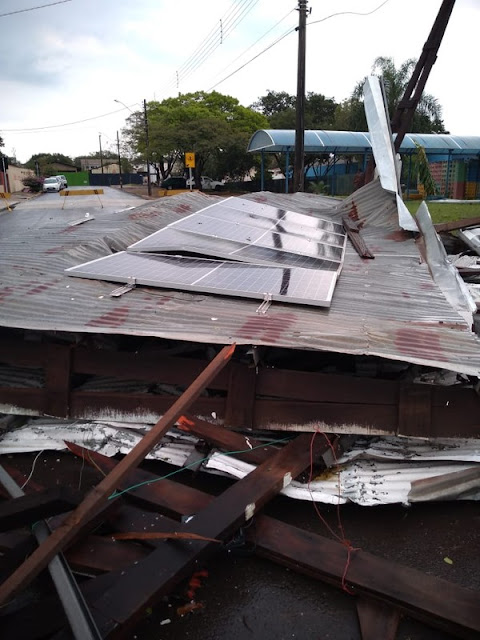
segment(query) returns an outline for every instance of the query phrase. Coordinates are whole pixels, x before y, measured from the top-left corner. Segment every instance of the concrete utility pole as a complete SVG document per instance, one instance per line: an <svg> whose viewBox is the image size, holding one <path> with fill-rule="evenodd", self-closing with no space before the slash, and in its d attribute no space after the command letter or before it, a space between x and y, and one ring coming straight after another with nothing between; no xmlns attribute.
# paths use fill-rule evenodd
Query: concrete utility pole
<svg viewBox="0 0 480 640"><path fill-rule="evenodd" d="M149 131L148 126L147 107L147 103L145 98L143 102L144 112L145 138L146 146L146 153L147 175L147 183L148 195L151 196L152 194L151 183L149 153Z"/></svg>
<svg viewBox="0 0 480 640"><path fill-rule="evenodd" d="M119 180L120 188L123 189L122 171L121 160L120 149L119 134L118 129L116 133L117 137L117 151L118 155L119 171Z"/></svg>
<svg viewBox="0 0 480 640"><path fill-rule="evenodd" d="M305 69L306 47L306 34L307 0L299 0L298 6L299 16L299 22L298 31L299 35L298 48L297 83L296 112L295 156L294 161L294 179L293 186L295 192L304 191L304 127L305 104Z"/></svg>
<svg viewBox="0 0 480 640"><path fill-rule="evenodd" d="M104 174L103 158L101 142L101 135L99 132L99 139L100 157L101 169L101 173Z"/></svg>

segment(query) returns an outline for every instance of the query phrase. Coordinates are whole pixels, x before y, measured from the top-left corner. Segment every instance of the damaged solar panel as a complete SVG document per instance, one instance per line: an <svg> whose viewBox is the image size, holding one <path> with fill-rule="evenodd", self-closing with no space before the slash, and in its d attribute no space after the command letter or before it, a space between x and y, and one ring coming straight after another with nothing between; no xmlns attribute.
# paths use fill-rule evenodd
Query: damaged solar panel
<svg viewBox="0 0 480 640"><path fill-rule="evenodd" d="M268 300L329 307L338 273L333 271L265 266L178 256L121 252L65 270L68 275L109 281L183 290Z"/></svg>
<svg viewBox="0 0 480 640"><path fill-rule="evenodd" d="M127 251L66 270L68 275L122 282L133 282L145 285L314 305L329 307L337 278L343 262L346 238L343 226L335 222L237 198L230 198L176 221L129 247Z"/></svg>

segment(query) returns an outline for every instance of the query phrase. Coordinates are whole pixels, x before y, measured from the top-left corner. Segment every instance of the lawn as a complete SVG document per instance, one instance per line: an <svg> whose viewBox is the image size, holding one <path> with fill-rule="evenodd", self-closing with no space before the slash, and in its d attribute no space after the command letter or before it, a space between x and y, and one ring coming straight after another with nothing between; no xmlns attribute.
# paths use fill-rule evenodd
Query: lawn
<svg viewBox="0 0 480 640"><path fill-rule="evenodd" d="M469 217L480 216L480 203L475 202L462 204L454 203L444 203L432 201L428 201L427 205L434 223L447 222ZM415 214L421 202L417 200L415 201L409 201L405 202L408 209L412 214Z"/></svg>

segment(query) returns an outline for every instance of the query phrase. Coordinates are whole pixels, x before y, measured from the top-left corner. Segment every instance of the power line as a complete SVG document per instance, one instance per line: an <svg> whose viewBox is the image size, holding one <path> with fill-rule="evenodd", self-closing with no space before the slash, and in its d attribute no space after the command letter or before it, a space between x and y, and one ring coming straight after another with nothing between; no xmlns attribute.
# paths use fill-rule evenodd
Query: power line
<svg viewBox="0 0 480 640"><path fill-rule="evenodd" d="M308 23L308 25L311 25L323 22L329 19L337 16L346 15L368 16L373 14L376 12L389 2L391 0L383 0L385 1L374 9L368 12L363 13L359 12L347 11L335 13L318 20Z"/></svg>
<svg viewBox="0 0 480 640"><path fill-rule="evenodd" d="M218 86L249 65L252 62L272 48L290 34L297 30L296 26L285 33L270 45L256 55L227 76L218 82L208 90L211 91ZM331 18L343 15L353 15L366 16L371 15L380 9L391 0L385 0L383 2L370 12L363 13L346 11L348 12L338 12L327 16L319 20L308 23L308 26L326 21Z"/></svg>
<svg viewBox="0 0 480 640"><path fill-rule="evenodd" d="M245 50L241 53L233 60L222 69L217 75L219 75L225 71L234 64L238 60L247 53L254 47L278 26L296 10L294 8L289 12L269 29L253 43Z"/></svg>
<svg viewBox="0 0 480 640"><path fill-rule="evenodd" d="M113 111L96 116L91 117L76 121L61 124L38 127L18 129L3 129L2 127L2 132L32 132L42 130L57 128L78 124L98 119L112 115L124 111L127 107L123 107L123 108Z"/></svg>
<svg viewBox="0 0 480 640"><path fill-rule="evenodd" d="M48 7L65 3L73 1L71 0L56 0L58 1L47 4L33 7L0 14L0 17L3 17L21 13L32 11Z"/></svg>
<svg viewBox="0 0 480 640"><path fill-rule="evenodd" d="M243 0L237 5L230 9L223 17L220 25L214 28L208 37L182 65L177 72L176 78L169 82L160 92L165 92L169 89L178 84L180 80L184 80L196 70L213 52L245 17L253 8L257 4L259 0Z"/></svg>

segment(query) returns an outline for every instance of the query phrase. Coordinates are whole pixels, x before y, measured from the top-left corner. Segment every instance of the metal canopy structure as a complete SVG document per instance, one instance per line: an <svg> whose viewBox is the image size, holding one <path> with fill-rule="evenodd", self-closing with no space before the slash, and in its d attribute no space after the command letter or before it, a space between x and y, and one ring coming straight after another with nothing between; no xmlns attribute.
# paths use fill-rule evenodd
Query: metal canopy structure
<svg viewBox="0 0 480 640"><path fill-rule="evenodd" d="M427 134L407 133L403 139L399 152L410 157L417 151L417 145L423 146L427 155L444 156L448 162L457 159L480 158L480 136L456 136L444 134ZM304 136L304 154L330 154L334 156L341 154L363 155L365 169L367 156L372 153L371 138L369 132L334 131L318 130L306 130ZM261 153L262 158L261 167L261 188L263 192L265 176L264 153L285 153L285 174L286 178L285 193L289 192L289 179L290 155L295 149L295 130L266 129L256 131L252 136L247 147L247 151L253 153ZM392 137L395 141L396 134Z"/></svg>
<svg viewBox="0 0 480 640"><path fill-rule="evenodd" d="M480 136L458 136L443 134L429 134L407 133L400 147L400 153L407 153L412 150L416 150L416 143L424 147L427 154L440 154L460 156L476 156L480 154ZM305 130L305 153L371 153L370 133L366 132L334 131L317 130ZM271 153L290 152L294 150L295 142L295 130L286 130L264 129L253 133L246 151L254 153L262 152Z"/></svg>

